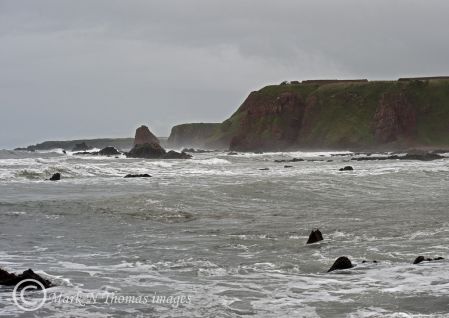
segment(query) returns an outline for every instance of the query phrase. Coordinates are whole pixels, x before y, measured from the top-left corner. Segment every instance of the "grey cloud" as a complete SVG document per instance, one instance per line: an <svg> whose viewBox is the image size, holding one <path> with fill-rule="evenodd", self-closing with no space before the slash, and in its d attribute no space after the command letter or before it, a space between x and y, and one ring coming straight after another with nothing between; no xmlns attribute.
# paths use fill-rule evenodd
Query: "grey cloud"
<svg viewBox="0 0 449 318"><path fill-rule="evenodd" d="M297 0L183 1L117 1L103 0L81 1L0 1L0 147L10 147L46 139L105 136L130 136L137 125L147 122L158 135L167 135L172 124L193 121L221 121L231 114L251 90L287 79L365 77L377 79L411 75L449 74L447 59L449 51L445 31L449 29L449 21L446 17L449 5L446 0L395 0L339 0L301 1Z"/></svg>

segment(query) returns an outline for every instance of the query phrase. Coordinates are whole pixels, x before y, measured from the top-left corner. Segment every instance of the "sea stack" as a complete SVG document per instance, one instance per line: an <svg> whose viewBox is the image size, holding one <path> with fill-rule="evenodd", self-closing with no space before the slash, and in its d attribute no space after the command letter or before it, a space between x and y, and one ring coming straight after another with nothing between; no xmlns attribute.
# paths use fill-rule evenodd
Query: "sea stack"
<svg viewBox="0 0 449 318"><path fill-rule="evenodd" d="M133 158L158 159L189 159L192 157L184 152L180 153L173 151L167 152L160 144L159 139L155 135L151 133L147 126L142 125L141 127L137 128L134 142L134 146L125 156Z"/></svg>
<svg viewBox="0 0 449 318"><path fill-rule="evenodd" d="M151 132L147 126L143 125L142 126L136 129L135 137L134 142L134 146L136 145L151 144L153 143L160 144L160 142L158 138L152 133Z"/></svg>

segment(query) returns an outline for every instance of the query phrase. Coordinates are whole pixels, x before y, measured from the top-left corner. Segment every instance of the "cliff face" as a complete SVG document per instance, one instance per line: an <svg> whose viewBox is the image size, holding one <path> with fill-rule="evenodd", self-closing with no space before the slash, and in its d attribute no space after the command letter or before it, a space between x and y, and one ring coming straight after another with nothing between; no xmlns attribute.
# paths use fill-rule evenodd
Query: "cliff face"
<svg viewBox="0 0 449 318"><path fill-rule="evenodd" d="M449 80L443 79L381 82L353 81L307 82L283 85L268 86L257 92L252 92L233 116L221 124L219 129L220 133L214 136L215 140L224 139L228 141L230 150L247 151L269 151L303 149L365 149L372 148L397 149L411 147L449 147Z"/></svg>
<svg viewBox="0 0 449 318"><path fill-rule="evenodd" d="M268 86L256 92L252 92L236 112L228 119L214 128L213 133L195 134L196 138L211 148L225 147L236 151L270 151L304 149L395 149L414 147L449 147L449 78L425 78L423 79L401 79L401 81L380 81L370 82L365 80L345 81L328 80L324 81L310 81ZM176 135L181 142L185 133L180 130Z"/></svg>
<svg viewBox="0 0 449 318"><path fill-rule="evenodd" d="M215 132L220 125L221 124L215 123L193 123L191 124L185 124L174 126L171 131L170 137L169 137L167 142L170 147L188 147L207 148L207 141Z"/></svg>

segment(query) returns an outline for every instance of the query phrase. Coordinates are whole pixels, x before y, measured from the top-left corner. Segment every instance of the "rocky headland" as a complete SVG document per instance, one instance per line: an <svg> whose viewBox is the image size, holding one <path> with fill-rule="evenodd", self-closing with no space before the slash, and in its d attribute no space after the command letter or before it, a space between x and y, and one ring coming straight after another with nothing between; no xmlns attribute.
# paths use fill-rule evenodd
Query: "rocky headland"
<svg viewBox="0 0 449 318"><path fill-rule="evenodd" d="M187 146L195 146L207 149L228 149L232 151L276 151L324 149L337 150L341 149L362 150L395 150L413 148L424 149L449 148L449 77L427 77L425 78L402 78L396 81L340 80L323 80L284 82L279 85L271 85L251 93L231 117L220 124L186 124L173 127L168 143L177 147Z"/></svg>

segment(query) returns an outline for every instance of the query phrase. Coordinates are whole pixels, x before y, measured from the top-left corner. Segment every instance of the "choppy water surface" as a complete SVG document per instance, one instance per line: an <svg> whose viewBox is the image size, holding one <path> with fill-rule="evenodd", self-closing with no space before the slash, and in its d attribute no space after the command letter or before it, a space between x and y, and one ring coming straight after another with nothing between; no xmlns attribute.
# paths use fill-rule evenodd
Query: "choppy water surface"
<svg viewBox="0 0 449 318"><path fill-rule="evenodd" d="M15 317L276 317L445 317L449 311L449 264L447 260L411 265L417 255L448 257L449 239L449 159L428 162L406 161L350 161L350 155L331 157L331 153L280 153L228 155L224 153L196 154L192 160L144 160L120 158L77 157L52 153L24 153L0 151L0 267L16 272L31 268L59 285L47 291L66 295L94 293L140 296L189 296L190 302L183 304L89 304L48 302L36 312L22 312L11 301L11 288L0 287L0 315ZM349 256L358 265L354 269L326 274L336 257ZM319 226L326 240L320 244L305 246L309 231ZM275 164L274 159L287 159L300 156L314 161ZM123 179L127 173L149 173L154 177L146 179ZM44 181L58 170L64 178L59 182ZM356 169L351 172L339 172L338 168L350 164ZM362 264L362 260L377 260L379 264Z"/></svg>

